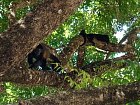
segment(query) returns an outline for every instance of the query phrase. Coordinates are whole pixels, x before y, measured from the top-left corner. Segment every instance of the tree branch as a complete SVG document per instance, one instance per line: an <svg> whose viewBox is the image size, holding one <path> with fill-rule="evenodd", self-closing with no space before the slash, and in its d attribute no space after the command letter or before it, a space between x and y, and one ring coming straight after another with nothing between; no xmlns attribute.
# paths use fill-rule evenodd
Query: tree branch
<svg viewBox="0 0 140 105"><path fill-rule="evenodd" d="M135 82L127 85L123 85L117 86L108 87L92 89L83 90L75 91L65 91L57 93L54 95L45 96L39 97L36 99L32 99L25 101L21 101L22 105L28 104L29 105L63 105L123 105L129 102L131 102L140 99L140 84L139 82Z"/></svg>
<svg viewBox="0 0 140 105"><path fill-rule="evenodd" d="M81 46L78 48L78 52L77 63L77 68L81 68L83 66L84 62L85 49L85 46Z"/></svg>
<svg viewBox="0 0 140 105"><path fill-rule="evenodd" d="M68 61L71 57L73 54L84 41L83 37L79 36L75 36L75 37L71 39L71 40L67 46L68 47L65 47L61 53L60 52L59 58L62 63L62 66L65 66L66 65Z"/></svg>
<svg viewBox="0 0 140 105"><path fill-rule="evenodd" d="M131 59L132 60L136 57L132 54L128 54L130 55L126 55L112 59L110 59L102 61L93 62L81 68L82 69L87 72L91 75L93 76L97 76L98 74L98 76L102 74L107 70L111 70L123 68L127 66L127 65L128 64L124 63L119 64L115 62L117 61Z"/></svg>
<svg viewBox="0 0 140 105"><path fill-rule="evenodd" d="M17 68L15 69L13 69L5 73L8 75L3 75L0 79L1 81L8 82L12 82L18 84L25 84L30 86L39 85L44 85L53 87L62 88L70 88L69 83L64 79L64 75L59 75L55 72L51 71L46 71L48 70L44 71L30 70L28 69L18 68L18 70L17 72Z"/></svg>
<svg viewBox="0 0 140 105"><path fill-rule="evenodd" d="M124 44L126 45L122 45L111 43L107 44L103 42L99 41L95 39L94 40L95 46L100 49L111 52L132 52L133 51L133 47L130 45Z"/></svg>
<svg viewBox="0 0 140 105"><path fill-rule="evenodd" d="M119 44L122 44L127 38L128 40L128 44L132 44L137 38L137 33L139 33L140 31L140 27L136 27L136 28L132 30L128 33L120 40Z"/></svg>
<svg viewBox="0 0 140 105"><path fill-rule="evenodd" d="M62 1L56 0L43 0L43 2L37 5L33 12L29 14L21 21L19 21L11 27L5 32L1 34L0 35L0 65L4 65L5 66L0 66L0 74L2 75L7 71L11 70L14 66L15 65L19 65L21 61L23 61L28 53L32 48L32 46L34 46L38 45L43 38L54 30L69 17L74 10L78 7L83 0L72 0L70 1L66 0ZM59 11L61 10L62 12L60 13Z"/></svg>

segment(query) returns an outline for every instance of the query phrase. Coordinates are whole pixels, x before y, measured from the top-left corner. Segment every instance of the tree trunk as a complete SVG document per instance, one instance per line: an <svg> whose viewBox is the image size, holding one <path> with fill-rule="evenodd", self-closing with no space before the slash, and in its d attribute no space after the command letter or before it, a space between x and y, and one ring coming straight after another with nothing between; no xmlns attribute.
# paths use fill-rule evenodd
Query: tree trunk
<svg viewBox="0 0 140 105"><path fill-rule="evenodd" d="M34 10L30 13L28 13L26 17L21 21L19 23L19 21L13 25L5 32L0 35L0 66L0 74L4 76L5 72L11 70L15 65L19 65L21 61L23 61L26 57L29 51L31 51L33 46L34 46L38 45L43 38L48 35L53 31L69 17L72 13L80 4L84 0L69 0L71 1L65 0L43 0L43 2L37 5Z"/></svg>

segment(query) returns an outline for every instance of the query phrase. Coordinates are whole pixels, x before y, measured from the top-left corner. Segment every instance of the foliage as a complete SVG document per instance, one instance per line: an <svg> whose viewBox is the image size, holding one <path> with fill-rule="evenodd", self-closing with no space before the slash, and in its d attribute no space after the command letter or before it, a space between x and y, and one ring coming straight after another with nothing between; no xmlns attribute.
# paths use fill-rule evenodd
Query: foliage
<svg viewBox="0 0 140 105"><path fill-rule="evenodd" d="M91 84L92 79L89 74L82 70L78 72L77 70L78 75L75 80L73 80L69 77L68 76L64 78L68 81L69 83L70 81L70 86L73 87L75 87L76 91L77 90L89 87L89 84Z"/></svg>
<svg viewBox="0 0 140 105"><path fill-rule="evenodd" d="M55 31L48 37L44 39L44 43L45 42L54 47L57 48L58 52L62 51L63 47L68 44L72 37L79 34L80 30L85 29L87 33L95 33L108 34L110 38L110 39L113 43L117 43L118 40L115 35L118 31L122 31L124 26L125 26L129 29L139 26L140 20L140 13L139 9L140 5L140 1L138 0L86 0L83 5L81 5L75 13L69 17L69 19L64 23ZM126 61L129 65L128 67L124 69L118 70L109 71L103 74L99 77L91 78L86 72L82 71L81 71L78 76L82 78L81 79L79 83L74 82L73 80L69 79L72 86L76 84L76 89L86 88L90 85L87 84L92 82L93 87L99 87L111 85L121 84L125 84L133 81L140 80L140 67L138 61L128 61L130 60ZM4 83L5 89L6 87L6 92L0 95L0 104L9 103L14 102L12 101L17 101L20 99L26 99L37 96L44 95L55 92L55 90L44 86L32 87L25 88L24 86L20 87L20 88L12 84L8 83ZM12 3L10 2L18 1L20 0L1 0L0 3L0 32L1 32L5 31L8 27L8 20L7 15L9 11L7 7ZM86 49L85 64L87 64L94 61L100 61L104 59L104 54L102 53L97 52L94 47L89 46ZM17 10L16 15L17 19L24 17L26 13L32 9L33 8L27 7ZM137 58L138 60L140 57L140 42L138 42L133 46L135 46ZM75 52L70 62L75 63L72 65L76 65L76 63L77 53ZM111 53L111 58L113 58L117 54L115 53ZM134 102L138 105L140 103L138 102ZM134 103L130 103L129 105L134 105ZM123 62L124 61L120 61L119 63Z"/></svg>
<svg viewBox="0 0 140 105"><path fill-rule="evenodd" d="M41 96L54 93L58 90L54 88L50 88L46 86L36 86L34 87L30 86L30 87L20 85L22 86L19 86L18 84L18 86L14 84L7 82L9 83L3 83L4 88L6 89L5 92L4 91L1 95L0 93L0 104L3 105L7 103L11 103L16 102L22 99L27 99L37 96Z"/></svg>

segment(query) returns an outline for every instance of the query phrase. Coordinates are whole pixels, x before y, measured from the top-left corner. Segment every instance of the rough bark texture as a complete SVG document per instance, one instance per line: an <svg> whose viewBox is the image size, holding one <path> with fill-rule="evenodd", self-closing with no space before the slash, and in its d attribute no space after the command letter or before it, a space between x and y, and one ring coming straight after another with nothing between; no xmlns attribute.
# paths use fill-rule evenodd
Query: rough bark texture
<svg viewBox="0 0 140 105"><path fill-rule="evenodd" d="M84 38L83 37L79 35L80 36L76 36L73 38L71 40L67 46L68 47L65 47L61 53L60 52L59 58L62 63L63 66L65 66L70 58L71 58L72 54L79 48L80 44L81 46L84 42ZM130 45L125 44L125 45L114 44L114 43L107 44L103 42L99 41L95 39L93 39L95 44L95 48L96 47L103 50L111 52L133 52L133 47Z"/></svg>
<svg viewBox="0 0 140 105"><path fill-rule="evenodd" d="M129 102L134 101L140 99L140 83L138 82L136 82L128 85L124 85L111 87L99 89L92 89L76 91L68 91L60 92L54 95L47 96L36 98L38 99L32 99L27 101L23 101L19 102L23 104L20 105L123 105Z"/></svg>
<svg viewBox="0 0 140 105"><path fill-rule="evenodd" d="M2 34L0 34L0 81L4 81L27 84L39 84L51 86L61 86L63 87L68 86L67 82L64 80L64 76L59 76L55 73L49 72L43 72L27 70L23 66L19 67L20 63L24 60L29 51L31 51L33 46L35 47L45 36L50 34L54 30L63 22L67 19L70 14L76 9L83 0L43 0L42 3L38 4L32 12L27 14L27 16L21 21L19 21L11 26L9 29ZM92 89L77 91L71 91L60 93L54 96L55 95L44 97L40 97L37 99L24 102L25 101L21 102L21 105L77 105L106 105L104 104L111 105L117 105L124 104L128 102L140 99L140 83L134 83L125 87L125 85L100 89ZM62 65L66 65L68 61L72 55L85 40L80 36L75 36L71 41L67 47L62 52L59 57L62 62ZM111 44L107 45L101 42L94 40L96 47L106 50L116 52L126 52L134 50L131 45L119 45ZM21 7L23 6L25 5L21 5ZM100 74L103 72L99 72Z"/></svg>
<svg viewBox="0 0 140 105"><path fill-rule="evenodd" d="M7 75L4 75L1 79L2 81L7 82L12 82L18 84L22 84L31 86L40 85L44 85L53 87L62 88L70 88L69 83L64 79L64 75L59 75L55 72L51 72L47 71L43 72L44 71L31 70L23 68L20 69L18 68L17 67L18 71L15 69L9 70L11 71L6 72Z"/></svg>
<svg viewBox="0 0 140 105"><path fill-rule="evenodd" d="M83 46L81 47L79 47L78 51L77 64L77 68L81 68L83 66L84 62L85 51L85 47Z"/></svg>
<svg viewBox="0 0 140 105"><path fill-rule="evenodd" d="M54 73L45 72L33 71L29 71L25 66L19 65L21 66L19 69L18 64L9 70L4 72L7 75L3 75L0 79L2 81L8 81L16 83L26 84L31 85L31 84L34 85L40 84L49 86L62 87L69 88L68 81L67 83L64 79L64 76L59 76ZM103 73L107 70L111 70L109 68L110 65L113 69L115 67L117 69L121 67L121 68L125 66L126 65L117 65L116 63L112 63L112 60L105 60L107 61L99 62L92 63L82 68L84 70L89 73L89 74L93 76L97 75L101 75ZM70 42L63 50L60 54L59 57L60 61L61 61L63 66L65 66L73 54L84 41L83 37L79 36L75 36ZM134 57L134 56L130 54L130 56L119 57L124 60L125 59L129 59ZM70 73L70 77L71 75L73 79L74 78L78 75L73 73L72 72L72 76ZM101 46L104 44L100 44L103 42L99 42L101 43L96 43L97 46ZM118 51L122 51L123 52L124 50L120 48L118 48ZM114 49L116 51L115 47L113 48L111 48L111 50ZM113 45L114 47L116 45L114 43ZM70 71L68 68L68 72ZM128 51L128 49L125 50ZM115 60L114 58L113 62ZM98 67L100 66L101 68ZM118 60L120 60L119 58ZM83 56L83 53L82 54ZM104 65L106 66L103 66Z"/></svg>
<svg viewBox="0 0 140 105"><path fill-rule="evenodd" d="M32 46L36 46L45 36L49 34L54 30L62 23L66 20L71 13L76 9L83 0L69 0L71 1L65 0L43 0L43 2L37 5L35 10L27 15L22 21L16 23L10 28L5 32L2 34L0 34L0 65L4 65L2 66L0 66L0 71L1 77L7 70L11 70L15 65L19 65L20 62L24 60L27 54L32 48Z"/></svg>
<svg viewBox="0 0 140 105"><path fill-rule="evenodd" d="M134 50L132 46L128 44L122 45L112 43L108 44L102 42L95 39L94 40L95 46L100 49L111 52L133 52Z"/></svg>
<svg viewBox="0 0 140 105"><path fill-rule="evenodd" d="M61 53L60 52L59 58L62 63L62 66L65 66L66 65L68 61L76 50L78 49L81 44L82 46L83 41L84 43L84 38L80 36L75 36L74 39L73 37L67 47L65 47Z"/></svg>

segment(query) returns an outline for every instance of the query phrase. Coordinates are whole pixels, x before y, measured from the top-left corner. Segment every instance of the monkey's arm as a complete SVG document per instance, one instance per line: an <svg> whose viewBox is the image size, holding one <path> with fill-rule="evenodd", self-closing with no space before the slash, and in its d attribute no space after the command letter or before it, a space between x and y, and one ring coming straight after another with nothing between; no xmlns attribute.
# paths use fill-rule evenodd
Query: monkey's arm
<svg viewBox="0 0 140 105"><path fill-rule="evenodd" d="M61 63L59 59L55 56L52 54L50 54L50 59L55 63Z"/></svg>
<svg viewBox="0 0 140 105"><path fill-rule="evenodd" d="M82 45L79 46L81 46L85 45L87 42L87 40L85 30L81 30L80 34L78 34L84 38L84 41Z"/></svg>
<svg viewBox="0 0 140 105"><path fill-rule="evenodd" d="M33 54L31 53L29 53L27 59L30 67L33 63Z"/></svg>

